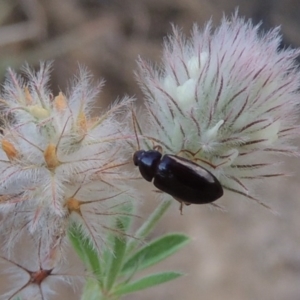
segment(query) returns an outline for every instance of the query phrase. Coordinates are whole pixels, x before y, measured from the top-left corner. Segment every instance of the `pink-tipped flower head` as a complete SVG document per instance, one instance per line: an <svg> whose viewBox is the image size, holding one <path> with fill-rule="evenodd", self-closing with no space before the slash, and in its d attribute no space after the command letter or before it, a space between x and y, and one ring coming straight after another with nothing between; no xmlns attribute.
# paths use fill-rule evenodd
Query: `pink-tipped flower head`
<svg viewBox="0 0 300 300"><path fill-rule="evenodd" d="M95 106L94 102L102 84L94 88L91 84L91 77L82 67L67 96L61 92L56 96L52 95L48 88L50 64L41 64L39 72L25 68L26 78L17 76L13 71L9 70L1 98L4 120L3 133L0 137L0 195L0 209L3 214L1 231L7 233L8 242L22 235L22 230L28 230L37 238L47 235L49 251L59 238L63 238L69 226L75 223L90 239L98 250L105 239L104 231L112 226L112 219L117 218L122 212L121 206L131 200L129 188L123 184L122 178L126 177L123 167L126 163L123 152L127 145L126 138L127 131L126 126L121 125L120 115L125 113L130 99L118 104L99 116L91 116Z"/></svg>
<svg viewBox="0 0 300 300"><path fill-rule="evenodd" d="M251 22L238 18L236 13L230 20L224 17L219 28L213 30L210 21L202 31L195 25L190 38L186 38L176 28L165 44L163 60L159 67L154 67L139 59L139 70L138 78L145 95L150 124L140 132L145 138L162 147L164 153L179 155L189 159L210 170L220 181L224 189L232 191L261 203L254 195L251 182L262 179L283 175L272 162L272 154L296 155L298 149L289 142L299 135L299 130L295 125L298 111L300 74L295 63L300 50L286 49L279 50L281 39L277 29L264 33L259 32L259 26L253 26Z"/></svg>

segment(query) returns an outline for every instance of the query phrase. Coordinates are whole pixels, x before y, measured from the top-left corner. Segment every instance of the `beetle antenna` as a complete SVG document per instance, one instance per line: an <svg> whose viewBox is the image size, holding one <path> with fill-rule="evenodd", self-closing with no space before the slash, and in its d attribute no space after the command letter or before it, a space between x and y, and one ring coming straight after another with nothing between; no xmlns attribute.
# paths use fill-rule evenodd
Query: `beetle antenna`
<svg viewBox="0 0 300 300"><path fill-rule="evenodd" d="M134 111L133 107L131 107L131 111L132 117L133 127L137 143L138 149L139 150L141 149L140 146L139 140L137 132L137 125L139 130L140 130L140 126L139 126L137 118Z"/></svg>

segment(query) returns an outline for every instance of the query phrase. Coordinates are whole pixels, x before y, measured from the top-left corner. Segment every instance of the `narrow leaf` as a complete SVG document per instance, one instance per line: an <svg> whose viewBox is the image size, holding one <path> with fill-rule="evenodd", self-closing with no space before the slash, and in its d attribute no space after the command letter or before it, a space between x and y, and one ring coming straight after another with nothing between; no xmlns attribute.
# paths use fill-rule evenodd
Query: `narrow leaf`
<svg viewBox="0 0 300 300"><path fill-rule="evenodd" d="M132 213L133 215L134 208L132 204L128 204L123 206L122 213L124 213L125 214L119 217L119 221L122 223L122 227L124 232L127 232L132 222L133 218Z"/></svg>
<svg viewBox="0 0 300 300"><path fill-rule="evenodd" d="M101 289L98 282L94 279L88 279L85 284L85 286L82 294L80 299L83 300L97 300L101 299L102 295Z"/></svg>
<svg viewBox="0 0 300 300"><path fill-rule="evenodd" d="M131 293L148 288L170 281L179 277L183 275L182 273L176 272L163 272L161 273L153 274L128 284L119 287L114 293L114 294L118 296Z"/></svg>
<svg viewBox="0 0 300 300"><path fill-rule="evenodd" d="M133 219L134 219L132 215L134 211L134 208L132 204L127 204L122 206L122 213L124 213L124 215L119 216L117 221L119 225L117 229L124 232L129 232L129 229ZM111 256L114 255L114 249L111 248L114 247L115 243L116 233L112 231L107 231L106 234L106 248L105 246L101 257L101 261L107 262L111 263Z"/></svg>
<svg viewBox="0 0 300 300"><path fill-rule="evenodd" d="M175 234L169 234L161 237L153 241L141 249L128 259L124 265L121 273L126 273L135 271L143 269L153 265L165 259L176 252L183 247L189 242L189 238L186 235L174 233Z"/></svg>
<svg viewBox="0 0 300 300"><path fill-rule="evenodd" d="M87 236L84 236L79 226L73 226L69 229L68 234L68 236L73 246L73 247L78 255L84 263L88 270L92 272L98 279L100 284L101 284L101 267L98 253L97 252L92 245L92 244L91 240L90 242Z"/></svg>
<svg viewBox="0 0 300 300"><path fill-rule="evenodd" d="M110 261L108 267L107 277L106 284L106 291L110 291L110 290L113 286L114 283L118 276L120 269L121 269L126 248L126 240L125 236L122 237L116 236L114 238L114 244L113 253L110 254ZM118 230L123 231L124 229L123 224L119 219L117 222L117 226Z"/></svg>
<svg viewBox="0 0 300 300"><path fill-rule="evenodd" d="M135 239L130 240L127 247L127 253L131 252L135 249L139 242L139 239L143 239L147 237L149 233L153 230L156 225L161 218L168 209L172 203L172 200L168 200L166 201L162 201L159 206L155 209L149 217L142 225L137 231L135 235Z"/></svg>

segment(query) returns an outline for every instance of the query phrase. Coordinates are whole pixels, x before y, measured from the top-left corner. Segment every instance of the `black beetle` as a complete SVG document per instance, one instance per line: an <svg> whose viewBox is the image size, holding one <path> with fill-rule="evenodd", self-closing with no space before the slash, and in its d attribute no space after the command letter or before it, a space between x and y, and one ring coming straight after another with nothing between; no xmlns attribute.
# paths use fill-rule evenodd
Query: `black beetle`
<svg viewBox="0 0 300 300"><path fill-rule="evenodd" d="M133 156L134 165L139 167L139 170L144 179L150 182L154 179L153 184L160 190L172 196L181 203L180 208L182 214L182 210L183 204L205 204L210 203L220 198L223 194L223 188L219 181L211 172L197 164L187 159L178 156L165 154L162 158L162 154L156 150L137 150Z"/></svg>

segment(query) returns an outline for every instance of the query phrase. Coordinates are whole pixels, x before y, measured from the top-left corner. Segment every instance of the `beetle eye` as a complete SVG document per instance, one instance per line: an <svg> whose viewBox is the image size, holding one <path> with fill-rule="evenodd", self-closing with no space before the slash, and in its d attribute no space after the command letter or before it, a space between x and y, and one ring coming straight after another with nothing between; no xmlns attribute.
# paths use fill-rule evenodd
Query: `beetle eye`
<svg viewBox="0 0 300 300"><path fill-rule="evenodd" d="M138 166L138 161L137 152L135 152L133 156L133 161L135 166Z"/></svg>
<svg viewBox="0 0 300 300"><path fill-rule="evenodd" d="M136 151L133 156L133 161L135 166L138 166L141 158L141 155L142 157L145 151L141 150L137 151Z"/></svg>

